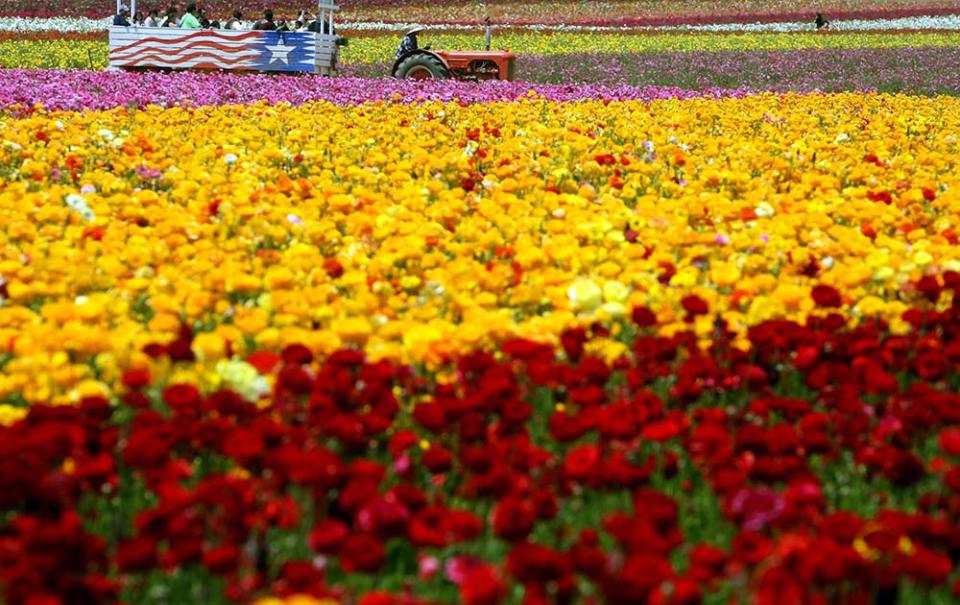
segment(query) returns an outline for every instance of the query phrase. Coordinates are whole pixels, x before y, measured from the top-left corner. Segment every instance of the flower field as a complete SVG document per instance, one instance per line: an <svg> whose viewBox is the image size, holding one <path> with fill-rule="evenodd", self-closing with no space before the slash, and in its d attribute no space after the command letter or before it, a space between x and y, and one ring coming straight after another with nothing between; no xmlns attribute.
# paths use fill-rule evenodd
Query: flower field
<svg viewBox="0 0 960 605"><path fill-rule="evenodd" d="M744 589L755 602L862 601L878 594L907 603L951 602L955 425L952 289L959 284L956 100L868 94L582 101L533 96L424 102L397 94L374 104L306 100L289 103L59 112L19 110L4 120L2 152L3 304L0 313L5 528L0 572L11 604L44 596L74 602L220 602L308 594L317 602L541 602L670 603L719 602Z"/></svg>
<svg viewBox="0 0 960 605"><path fill-rule="evenodd" d="M587 3L343 0L341 76L108 71L104 13L90 0L46 4L0 0L0 603L7 605L455 605L943 605L960 602L960 21L960 4L946 0L826 0L815 7L782 1L624 0ZM423 42L442 49L482 49L478 18L488 12L498 25L493 44L518 53L514 82L385 79L403 28L418 21L441 24ZM823 10L837 27L816 34L806 10ZM234 4L210 0L207 11L228 11Z"/></svg>

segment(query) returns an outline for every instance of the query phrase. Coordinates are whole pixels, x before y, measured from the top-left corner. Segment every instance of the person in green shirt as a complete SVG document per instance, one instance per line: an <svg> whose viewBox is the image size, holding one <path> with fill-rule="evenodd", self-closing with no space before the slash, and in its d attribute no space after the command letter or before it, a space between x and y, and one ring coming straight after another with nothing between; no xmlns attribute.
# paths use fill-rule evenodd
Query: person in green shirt
<svg viewBox="0 0 960 605"><path fill-rule="evenodd" d="M180 26L181 28L192 29L201 29L201 24L196 15L197 11L197 7L196 3L192 2L186 6L186 12L181 21Z"/></svg>

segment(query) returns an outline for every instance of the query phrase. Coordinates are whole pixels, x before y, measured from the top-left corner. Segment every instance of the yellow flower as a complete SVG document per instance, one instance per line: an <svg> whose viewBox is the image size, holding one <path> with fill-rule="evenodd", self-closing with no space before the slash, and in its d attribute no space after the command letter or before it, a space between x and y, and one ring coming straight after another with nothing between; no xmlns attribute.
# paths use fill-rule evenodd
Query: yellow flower
<svg viewBox="0 0 960 605"><path fill-rule="evenodd" d="M17 407L7 404L0 404L0 425L5 426L9 426L22 419L27 416L27 408Z"/></svg>
<svg viewBox="0 0 960 605"><path fill-rule="evenodd" d="M192 349L198 360L203 361L215 362L223 358L226 352L225 342L222 336L216 333L200 333L195 336L192 343Z"/></svg>

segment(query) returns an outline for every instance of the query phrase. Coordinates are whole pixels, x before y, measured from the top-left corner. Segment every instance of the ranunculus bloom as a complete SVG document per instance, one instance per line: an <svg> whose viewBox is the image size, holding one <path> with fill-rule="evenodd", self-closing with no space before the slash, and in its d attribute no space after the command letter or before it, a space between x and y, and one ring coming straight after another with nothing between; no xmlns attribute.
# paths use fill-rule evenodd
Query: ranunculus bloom
<svg viewBox="0 0 960 605"><path fill-rule="evenodd" d="M383 543L373 535L365 533L352 534L346 538L339 551L339 560L342 568L348 572L375 572L380 568L385 558L385 549Z"/></svg>
<svg viewBox="0 0 960 605"><path fill-rule="evenodd" d="M819 307L826 308L837 308L841 306L842 300L839 292L831 286L819 284L812 288L811 294L812 298Z"/></svg>
<svg viewBox="0 0 960 605"><path fill-rule="evenodd" d="M730 501L730 509L734 516L740 523L743 528L749 531L758 531L780 516L784 509L784 502L782 496L773 490L766 488L746 488L738 491Z"/></svg>

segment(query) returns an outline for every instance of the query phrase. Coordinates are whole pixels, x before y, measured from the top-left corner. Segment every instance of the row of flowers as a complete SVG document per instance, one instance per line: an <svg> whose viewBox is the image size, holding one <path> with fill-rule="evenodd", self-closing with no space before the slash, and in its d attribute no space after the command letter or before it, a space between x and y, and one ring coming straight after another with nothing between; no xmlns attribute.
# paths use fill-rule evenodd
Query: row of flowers
<svg viewBox="0 0 960 605"><path fill-rule="evenodd" d="M619 326L625 350L610 362L591 354L592 340L609 335L605 326L563 331L558 349L529 340L509 339L493 354L480 351L452 357L428 375L404 365L369 361L359 350L341 349L320 362L306 345L290 344L279 353L259 351L225 364L220 383L205 389L178 378L178 369L208 357L210 335L182 326L175 340L143 347L144 365L127 370L110 396L87 396L76 406L22 408L0 427L1 592L5 603L245 603L271 593L260 605L566 604L573 603L684 605L733 599L763 605L786 603L935 603L960 598L956 561L960 530L960 397L956 393L960 354L960 273L946 272L914 283L925 301L902 315L908 329L894 336L885 322L867 316L853 330L835 309L843 304L840 290L818 283L808 302L818 308L805 324L775 320L752 327L744 350L734 345L738 336L696 295L684 299L688 327L704 318L712 327L708 349L692 331L659 337L654 311L636 306Z"/></svg>
<svg viewBox="0 0 960 605"><path fill-rule="evenodd" d="M0 107L19 114L39 105L48 110L76 111L155 106L163 107L269 103L287 103L298 105L313 101L324 101L340 105L354 105L371 102L420 103L429 101L479 103L541 99L558 102L589 100L642 101L675 98L745 96L749 91L704 87L696 91L673 87L639 87L624 85L561 85L495 81L482 84L453 81L426 81L341 77L333 79L317 76L285 76L226 73L161 72L110 72L79 70L7 70L0 84Z"/></svg>
<svg viewBox="0 0 960 605"><path fill-rule="evenodd" d="M553 2L524 0L505 3L478 3L466 0L399 0L388 2L365 0L347 0L341 4L340 18L347 21L381 21L389 23L405 20L451 23L475 23L489 13L498 23L529 24L568 24L621 26L626 25L654 25L661 26L721 23L741 23L791 21L812 22L814 9L798 10L797 4L785 1L741 0L720 3L708 0L685 2L680 6L669 0L619 0L615 2L576 2L568 0ZM929 0L919 3L908 0L884 0L877 2L842 0L827 0L818 4L816 9L836 20L863 19L888 19L958 14L956 3L949 0ZM29 2L22 0L1 0L0 16L41 18L80 17L101 20L113 7L94 0L70 0L53 4ZM203 5L212 16L227 16L238 8L250 14L259 13L264 7L263 2L247 0L209 0ZM295 2L282 0L270 5L278 15L294 16L303 6ZM137 10L166 9L167 2L140 0Z"/></svg>
<svg viewBox="0 0 960 605"><path fill-rule="evenodd" d="M607 33L580 34L569 32L544 33L511 31L497 34L494 46L525 55L565 55L583 53L617 54L680 51L684 52L749 51L765 50L950 47L960 46L960 32L864 33L839 32L827 35L812 33L752 33L702 36L683 33L642 34L630 35ZM0 40L0 68L72 68L103 69L107 64L108 49L106 40L68 39ZM348 65L362 63L380 63L394 58L400 35L358 36L341 51L341 63ZM436 49L479 50L485 46L482 34L454 33L425 34L423 39Z"/></svg>
<svg viewBox="0 0 960 605"><path fill-rule="evenodd" d="M915 48L814 49L769 51L667 52L616 54L587 53L554 55L522 55L516 60L515 76L518 80L531 83L587 83L620 89L624 86L664 86L692 90L704 90L735 86L742 90L796 92L823 91L871 91L924 94L960 94L960 74L952 67L960 62L960 47L919 47ZM381 78L392 67L389 62L352 64L343 67L343 74L369 78ZM32 86L26 98L35 98Z"/></svg>
<svg viewBox="0 0 960 605"><path fill-rule="evenodd" d="M124 368L143 361L142 346L175 339L183 322L210 332L200 342L209 361L300 342L321 355L351 343L376 357L427 363L513 335L552 339L572 324L621 317L631 305L644 304L656 311L665 335L689 328L686 296L698 294L739 333L771 317L803 320L812 309L809 294L816 283L829 283L841 291L840 308L851 317L883 317L897 333L909 328L900 317L915 294L906 286L927 273L959 268L960 182L956 150L960 100L867 94L776 96L744 98L562 103L536 98L510 103L378 103L346 108L324 103L207 107L50 114L25 110L21 119L4 118L0 139L0 201L3 241L0 250L0 354L5 354L0 399L66 402L112 391ZM616 358L624 349L614 336L594 343L605 358ZM189 380L202 382L223 377L198 365ZM714 325L702 317L692 327L706 338Z"/></svg>
<svg viewBox="0 0 960 605"><path fill-rule="evenodd" d="M619 25L537 23L521 24L501 23L501 27L532 31L617 32L626 33L649 32L704 32L727 33L754 32L800 32L816 30L815 25L809 18L802 21L767 21L690 24L660 24L654 25L639 23ZM939 30L960 30L960 15L951 14L938 16L928 15L908 17L869 19L831 19L830 31ZM110 28L111 18L61 17L46 18L26 17L0 17L0 31L29 33L36 32L86 33L103 32ZM402 32L424 23L398 21L339 21L338 28L345 36L355 32ZM478 30L478 22L456 23L430 22L430 28L435 31Z"/></svg>
<svg viewBox="0 0 960 605"><path fill-rule="evenodd" d="M681 52L635 54L523 55L517 61L516 76L519 82L493 82L482 84L449 81L417 82L382 79L389 69L388 63L353 64L344 67L345 76L331 80L313 76L295 77L227 74L98 72L83 70L8 70L0 84L0 107L24 109L39 103L52 110L106 109L133 106L214 105L264 102L301 104L316 99L342 105L384 100L395 102L421 102L427 100L478 102L509 101L534 96L560 102L590 99L627 100L649 100L698 96L742 96L751 91L871 91L955 94L960 91L960 77L952 67L960 61L960 48L919 48L770 51Z"/></svg>

